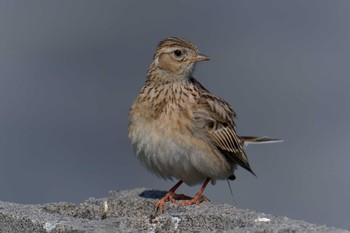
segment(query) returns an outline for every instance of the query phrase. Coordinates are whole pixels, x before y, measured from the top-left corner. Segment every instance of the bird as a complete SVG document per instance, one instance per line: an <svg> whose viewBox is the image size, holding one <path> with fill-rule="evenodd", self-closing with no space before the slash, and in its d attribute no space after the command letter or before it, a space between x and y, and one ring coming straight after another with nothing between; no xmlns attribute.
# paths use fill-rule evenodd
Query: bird
<svg viewBox="0 0 350 233"><path fill-rule="evenodd" d="M147 75L147 79L138 96L131 106L129 113L129 119L128 136L134 149L136 156L143 166L152 173L161 178L168 180L178 179L178 181L155 205L157 210L163 212L164 204L169 201L181 205L188 205L199 204L204 201L209 200L202 194L210 180L214 185L217 180L235 179L234 171L240 166L256 176L251 167L244 146L245 144L256 143L278 142L281 140L264 137L241 137L237 135L235 123L236 113L225 100L211 93L198 81L193 76L194 69L197 63L210 60L207 56L200 53L196 45L186 39L179 37L169 37L159 42ZM182 183L192 186L196 184L202 183L201 187L193 198L175 192Z"/></svg>

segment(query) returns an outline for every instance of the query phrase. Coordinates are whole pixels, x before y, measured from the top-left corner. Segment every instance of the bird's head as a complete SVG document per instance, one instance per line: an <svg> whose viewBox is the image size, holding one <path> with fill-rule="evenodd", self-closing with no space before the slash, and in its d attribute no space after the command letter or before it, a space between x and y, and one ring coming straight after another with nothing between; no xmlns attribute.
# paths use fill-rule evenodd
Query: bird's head
<svg viewBox="0 0 350 233"><path fill-rule="evenodd" d="M197 62L209 60L207 56L200 54L196 46L189 41L182 38L175 37L171 37L164 40L160 42L157 48L152 65L154 68L158 68L165 72L169 74L178 76L187 77L191 75L194 68L194 66Z"/></svg>

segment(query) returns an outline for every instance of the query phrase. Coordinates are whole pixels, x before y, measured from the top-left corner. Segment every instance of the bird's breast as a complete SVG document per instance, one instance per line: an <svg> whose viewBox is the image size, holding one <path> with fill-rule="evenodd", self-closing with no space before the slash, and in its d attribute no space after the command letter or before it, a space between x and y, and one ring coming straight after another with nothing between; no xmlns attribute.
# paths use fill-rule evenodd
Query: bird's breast
<svg viewBox="0 0 350 233"><path fill-rule="evenodd" d="M202 182L208 177L217 178L227 177L231 174L232 170L223 157L218 154L211 144L202 133L193 123L193 113L196 109L196 101L195 96L190 93L185 92L187 89L181 91L176 89L165 90L158 89L156 93L154 89L150 91L144 90L131 108L130 115L129 135L136 153L137 157L146 168L162 178L170 178L174 177L182 180L188 184L194 184Z"/></svg>

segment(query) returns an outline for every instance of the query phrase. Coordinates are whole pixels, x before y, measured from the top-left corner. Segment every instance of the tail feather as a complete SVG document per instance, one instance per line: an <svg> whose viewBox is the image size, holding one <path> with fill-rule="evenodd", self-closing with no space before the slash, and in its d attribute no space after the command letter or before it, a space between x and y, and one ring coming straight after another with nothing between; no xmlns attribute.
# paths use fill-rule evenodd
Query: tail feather
<svg viewBox="0 0 350 233"><path fill-rule="evenodd" d="M274 139L263 136L263 137L245 136L241 136L240 138L241 142L245 145L253 144L257 144L274 143L283 142L283 140L279 139Z"/></svg>

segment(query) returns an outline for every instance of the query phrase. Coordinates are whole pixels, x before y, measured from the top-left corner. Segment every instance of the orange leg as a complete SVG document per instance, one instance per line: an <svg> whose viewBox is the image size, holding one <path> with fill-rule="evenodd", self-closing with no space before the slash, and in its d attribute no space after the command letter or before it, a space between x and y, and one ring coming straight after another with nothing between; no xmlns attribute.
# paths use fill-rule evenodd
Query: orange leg
<svg viewBox="0 0 350 233"><path fill-rule="evenodd" d="M188 205L199 204L204 201L205 201L209 200L203 195L202 194L207 185L211 179L212 178L207 178L200 189L195 196L195 197L190 200L185 200L181 201L181 205L185 206Z"/></svg>
<svg viewBox="0 0 350 233"><path fill-rule="evenodd" d="M161 213L163 213L163 207L165 202L170 201L173 203L177 202L176 201L175 198L183 196L179 194L175 194L176 189L184 182L181 180L176 184L169 190L165 196L158 201L156 203L156 210L160 210Z"/></svg>

